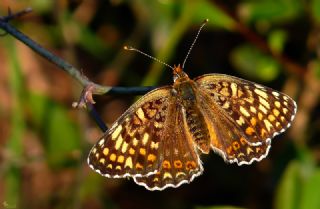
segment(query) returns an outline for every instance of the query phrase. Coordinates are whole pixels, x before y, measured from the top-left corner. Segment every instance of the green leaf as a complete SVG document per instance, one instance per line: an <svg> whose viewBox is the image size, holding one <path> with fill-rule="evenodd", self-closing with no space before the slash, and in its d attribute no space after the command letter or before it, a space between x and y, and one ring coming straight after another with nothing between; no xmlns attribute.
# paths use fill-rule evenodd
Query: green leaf
<svg viewBox="0 0 320 209"><path fill-rule="evenodd" d="M319 24L320 20L320 0L312 0L310 6L311 11L314 18Z"/></svg>
<svg viewBox="0 0 320 209"><path fill-rule="evenodd" d="M73 162L78 159L74 154L76 154L80 151L81 133L80 129L77 127L75 122L68 116L68 112L60 105L51 100L47 96L32 94L31 92L29 99L29 111L32 112L33 121L40 131L44 140L44 146L46 150L47 159L49 164L53 166L62 166Z"/></svg>
<svg viewBox="0 0 320 209"><path fill-rule="evenodd" d="M268 37L268 42L270 47L272 51L279 53L281 53L283 50L285 43L287 39L287 35L285 31L283 30L275 30L270 33Z"/></svg>
<svg viewBox="0 0 320 209"><path fill-rule="evenodd" d="M232 18L222 11L211 2L204 0L200 1L198 1L197 8L196 6L194 17L195 15L194 22L194 23L199 24L205 19L208 17L209 21L208 25L215 25L223 28L229 30L233 30L235 26L235 23Z"/></svg>
<svg viewBox="0 0 320 209"><path fill-rule="evenodd" d="M300 209L319 209L320 207L320 196L319 192L320 184L320 168L316 169L314 173L307 179L302 188L301 195L301 200Z"/></svg>
<svg viewBox="0 0 320 209"><path fill-rule="evenodd" d="M264 54L259 50L251 45L242 45L235 49L231 54L231 61L235 68L241 73L247 77L253 79L253 80L268 81L274 80L278 75L280 71L280 65L271 57Z"/></svg>
<svg viewBox="0 0 320 209"><path fill-rule="evenodd" d="M261 21L276 22L286 21L286 20L295 18L303 12L303 6L300 0L282 0L274 1L266 0L256 1L250 0L252 1L245 1L240 7L240 12L245 19L249 22Z"/></svg>
<svg viewBox="0 0 320 209"><path fill-rule="evenodd" d="M301 188L300 170L300 163L296 161L292 161L287 167L281 179L276 192L275 201L275 209L298 209L299 192Z"/></svg>

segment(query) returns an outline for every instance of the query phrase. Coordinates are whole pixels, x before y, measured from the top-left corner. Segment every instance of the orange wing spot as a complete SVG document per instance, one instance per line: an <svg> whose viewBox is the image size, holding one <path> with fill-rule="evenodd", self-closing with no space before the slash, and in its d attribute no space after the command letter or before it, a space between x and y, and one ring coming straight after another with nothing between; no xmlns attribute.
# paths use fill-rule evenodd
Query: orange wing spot
<svg viewBox="0 0 320 209"><path fill-rule="evenodd" d="M146 155L146 149L144 148L140 148L139 153L142 155Z"/></svg>
<svg viewBox="0 0 320 209"><path fill-rule="evenodd" d="M251 125L254 127L256 126L257 121L255 117L252 117L250 120Z"/></svg>
<svg viewBox="0 0 320 209"><path fill-rule="evenodd" d="M230 94L228 88L224 87L226 88L222 88L220 91L221 94L228 97L229 95L230 97Z"/></svg>
<svg viewBox="0 0 320 209"><path fill-rule="evenodd" d="M240 144L236 141L232 143L233 147L233 148L235 151L239 149L240 148Z"/></svg>
<svg viewBox="0 0 320 209"><path fill-rule="evenodd" d="M131 149L130 147L129 152L130 155L134 155L135 153L135 151L132 147Z"/></svg>
<svg viewBox="0 0 320 209"><path fill-rule="evenodd" d="M244 94L243 91L242 92L239 88L238 91L238 97L240 97Z"/></svg>
<svg viewBox="0 0 320 209"><path fill-rule="evenodd" d="M260 147L256 147L256 153L258 153L262 150L261 149Z"/></svg>
<svg viewBox="0 0 320 209"><path fill-rule="evenodd" d="M117 162L122 164L124 161L124 157L125 156L121 155L119 156L118 157Z"/></svg>
<svg viewBox="0 0 320 209"><path fill-rule="evenodd" d="M108 148L104 148L103 151L103 153L106 157L109 153L109 149Z"/></svg>
<svg viewBox="0 0 320 209"><path fill-rule="evenodd" d="M122 170L120 165L118 165L118 167L117 165L115 169L118 170Z"/></svg>
<svg viewBox="0 0 320 209"><path fill-rule="evenodd" d="M240 143L243 145L247 144L247 140L246 142L245 138L241 137L240 139Z"/></svg>
<svg viewBox="0 0 320 209"><path fill-rule="evenodd" d="M188 170L188 171L192 169L195 169L196 167L196 163L193 161L187 161L186 164L186 170Z"/></svg>
<svg viewBox="0 0 320 209"><path fill-rule="evenodd" d="M95 155L96 159L99 159L99 153L96 153Z"/></svg>
<svg viewBox="0 0 320 209"><path fill-rule="evenodd" d="M138 171L139 170L143 169L143 167L140 163L136 163L135 167Z"/></svg>
<svg viewBox="0 0 320 209"><path fill-rule="evenodd" d="M148 161L154 162L156 160L156 156L153 154L149 154L147 158Z"/></svg>
<svg viewBox="0 0 320 209"><path fill-rule="evenodd" d="M116 154L112 153L110 156L110 161L115 162L116 160Z"/></svg>
<svg viewBox="0 0 320 209"><path fill-rule="evenodd" d="M135 115L133 117L133 124L136 125L141 125L141 122L139 118Z"/></svg>
<svg viewBox="0 0 320 209"><path fill-rule="evenodd" d="M251 135L256 131L251 127L247 127L245 132L247 133L245 134Z"/></svg>
<svg viewBox="0 0 320 209"><path fill-rule="evenodd" d="M281 103L279 101L275 101L274 104L277 108L280 108L281 107Z"/></svg>
<svg viewBox="0 0 320 209"><path fill-rule="evenodd" d="M162 167L165 169L170 169L171 167L171 165L169 161L165 160L164 160L162 164Z"/></svg>
<svg viewBox="0 0 320 209"><path fill-rule="evenodd" d="M175 160L174 163L174 167L177 168L182 168L182 162L179 160Z"/></svg>
<svg viewBox="0 0 320 209"><path fill-rule="evenodd" d="M268 120L271 122L275 121L276 118L272 115L268 115Z"/></svg>
<svg viewBox="0 0 320 209"><path fill-rule="evenodd" d="M279 110L275 109L273 109L273 112L276 117L278 117L280 113Z"/></svg>
<svg viewBox="0 0 320 209"><path fill-rule="evenodd" d="M105 159L103 158L102 158L98 161L102 164L106 163L105 162Z"/></svg>
<svg viewBox="0 0 320 209"><path fill-rule="evenodd" d="M263 119L263 114L260 112L258 112L258 119L261 120Z"/></svg>
<svg viewBox="0 0 320 209"><path fill-rule="evenodd" d="M157 177L156 176L153 180L153 182L159 182L159 178Z"/></svg>
<svg viewBox="0 0 320 209"><path fill-rule="evenodd" d="M108 164L107 167L107 168L112 169L113 168L112 164Z"/></svg>
<svg viewBox="0 0 320 209"><path fill-rule="evenodd" d="M277 128L280 128L281 126L280 122L276 122L276 124L275 124Z"/></svg>
<svg viewBox="0 0 320 209"><path fill-rule="evenodd" d="M286 120L284 116L281 116L280 119L282 122L285 122Z"/></svg>

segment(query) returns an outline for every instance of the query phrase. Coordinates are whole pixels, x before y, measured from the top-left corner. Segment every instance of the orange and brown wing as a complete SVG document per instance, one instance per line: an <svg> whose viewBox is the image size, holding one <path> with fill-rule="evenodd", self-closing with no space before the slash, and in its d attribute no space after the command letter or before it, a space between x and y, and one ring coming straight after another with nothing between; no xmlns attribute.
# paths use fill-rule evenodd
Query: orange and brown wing
<svg viewBox="0 0 320 209"><path fill-rule="evenodd" d="M198 87L198 96L201 108L209 125L213 149L222 155L226 160L240 164L249 164L256 160L259 161L267 155L271 142L271 138L287 129L290 125L296 113L296 104L289 96L258 84L235 77L217 74L207 74L194 79Z"/></svg>
<svg viewBox="0 0 320 209"><path fill-rule="evenodd" d="M161 153L158 152L161 149L163 140L161 137L164 129L164 123L168 115L168 107L171 87L168 86L154 90L142 97L127 110L112 126L93 147L90 152L88 158L88 163L91 168L102 175L108 177L144 176L154 173L158 170L161 163Z"/></svg>
<svg viewBox="0 0 320 209"><path fill-rule="evenodd" d="M171 98L168 112L169 116L165 124L166 128L163 134L163 143L160 151L162 154L162 161L161 166L158 172L147 177L133 177L136 183L145 187L150 190L162 190L169 187L177 187L185 183L190 183L194 178L202 173L203 168L195 147L196 146L192 140L191 136L188 131L186 120L183 114L183 108L176 102L176 98Z"/></svg>

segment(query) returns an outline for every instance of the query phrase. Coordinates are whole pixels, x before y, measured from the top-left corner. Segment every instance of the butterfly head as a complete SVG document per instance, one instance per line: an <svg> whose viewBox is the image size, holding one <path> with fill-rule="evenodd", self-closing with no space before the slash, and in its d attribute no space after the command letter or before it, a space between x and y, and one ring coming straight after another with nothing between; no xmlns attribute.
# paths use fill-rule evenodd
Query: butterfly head
<svg viewBox="0 0 320 209"><path fill-rule="evenodd" d="M174 66L173 69L173 78L174 82L178 81L183 82L181 81L189 80L189 79L188 75L184 72L180 65L180 63L178 66Z"/></svg>

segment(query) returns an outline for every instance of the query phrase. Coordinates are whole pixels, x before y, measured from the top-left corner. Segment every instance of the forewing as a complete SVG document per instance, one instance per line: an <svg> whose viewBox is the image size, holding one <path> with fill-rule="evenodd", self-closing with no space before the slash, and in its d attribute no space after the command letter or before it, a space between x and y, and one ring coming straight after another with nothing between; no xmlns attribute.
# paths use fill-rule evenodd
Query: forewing
<svg viewBox="0 0 320 209"><path fill-rule="evenodd" d="M162 146L162 140L161 136L164 129L164 123L168 115L167 113L171 87L167 87L159 88L152 91L142 97L127 110L112 126L93 147L90 152L88 158L88 163L91 168L102 175L108 177L115 177L138 176L150 175L158 170L161 160L161 156L159 152Z"/></svg>
<svg viewBox="0 0 320 209"><path fill-rule="evenodd" d="M191 182L194 178L202 173L203 169L198 154L197 155L195 145L188 131L182 107L174 100L177 98L173 98L172 103L169 107L168 113L171 117L165 122L166 129L163 136L163 145L159 151L163 154L161 166L158 172L146 177L133 177L136 183L145 187L150 190L162 190L169 187L177 187L182 184Z"/></svg>
<svg viewBox="0 0 320 209"><path fill-rule="evenodd" d="M231 162L236 162L239 164L248 164L252 162L252 156L254 160L259 160L266 156L271 142L271 138L287 129L290 125L295 115L297 109L296 104L289 96L258 84L235 77L217 74L207 74L194 79L198 87L202 109L205 109L204 113L207 117L208 123L212 124L212 144L214 149L222 154Z"/></svg>

